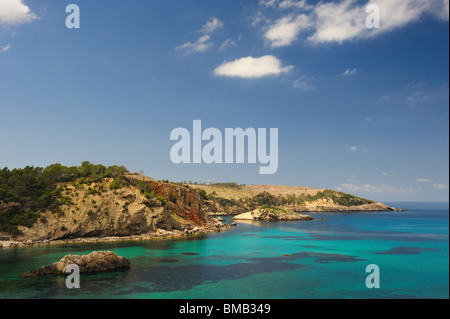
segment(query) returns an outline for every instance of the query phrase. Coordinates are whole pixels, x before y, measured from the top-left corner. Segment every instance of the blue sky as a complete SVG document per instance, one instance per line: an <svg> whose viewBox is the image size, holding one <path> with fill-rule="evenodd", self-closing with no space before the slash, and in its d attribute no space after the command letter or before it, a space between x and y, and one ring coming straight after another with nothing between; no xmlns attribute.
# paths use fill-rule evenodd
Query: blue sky
<svg viewBox="0 0 450 319"><path fill-rule="evenodd" d="M381 25L379 29L368 29L365 25L367 1L242 0L238 1L174 0L112 0L108 1L0 0L0 167L45 166L54 163L78 165L85 160L106 165L122 164L132 171L144 170L145 174L162 180L212 182L234 181L239 183L294 185L336 189L381 201L448 201L449 133L449 40L448 0L373 0L381 9ZM192 130L193 120L202 120L203 128L279 128L279 171L273 175L259 175L258 164L205 165L191 164L174 165L168 156L174 143L169 137L172 130L180 126ZM81 29L66 29L66 5L76 3L81 11Z"/></svg>

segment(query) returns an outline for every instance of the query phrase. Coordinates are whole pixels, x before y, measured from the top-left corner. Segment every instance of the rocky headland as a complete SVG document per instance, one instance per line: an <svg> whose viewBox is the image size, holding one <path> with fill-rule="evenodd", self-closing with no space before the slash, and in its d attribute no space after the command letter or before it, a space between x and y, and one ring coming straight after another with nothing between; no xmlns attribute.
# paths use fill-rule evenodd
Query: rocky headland
<svg viewBox="0 0 450 319"><path fill-rule="evenodd" d="M112 185L115 179L105 178L98 182L85 184L71 183L64 183L57 185L63 194L63 203L59 208L58 212L47 211L41 212L35 222L29 227L18 224L16 233L0 232L0 247L29 246L75 243L120 241L129 240L164 239L194 236L213 232L229 230L230 226L221 222L205 213L202 207L202 200L197 190L182 185L154 180L139 174L129 173L125 176L132 183L116 189ZM142 191L142 184L151 194ZM21 204L8 204L15 207ZM133 186L138 182L140 187ZM5 210L8 205L2 204Z"/></svg>
<svg viewBox="0 0 450 319"><path fill-rule="evenodd" d="M65 167L59 164L52 165L44 169L29 167L22 170L11 171L4 169L0 171L0 247L59 244L179 238L229 230L233 225L223 223L223 219L213 216L232 215L239 219L270 221L297 220L310 220L312 216L297 214L301 212L355 212L398 211L381 203L332 190L289 186L259 185L238 185L234 183L227 183L203 185L159 181L141 174L128 172L126 168L117 166L107 167L83 162L81 167Z"/></svg>
<svg viewBox="0 0 450 319"><path fill-rule="evenodd" d="M333 190L294 186L264 185L238 185L234 183L221 183L208 185L188 184L191 188L196 189L201 193L203 201L203 208L210 216L233 216L249 212L262 206L270 206L294 212L358 212L401 211L401 209L390 207L382 203L359 197Z"/></svg>

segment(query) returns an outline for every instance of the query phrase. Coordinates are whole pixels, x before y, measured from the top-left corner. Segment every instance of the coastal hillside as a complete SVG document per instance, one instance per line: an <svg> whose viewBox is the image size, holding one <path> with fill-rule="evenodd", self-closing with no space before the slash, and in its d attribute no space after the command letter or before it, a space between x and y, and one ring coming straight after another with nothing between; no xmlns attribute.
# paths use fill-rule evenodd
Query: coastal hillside
<svg viewBox="0 0 450 319"><path fill-rule="evenodd" d="M80 238L126 237L130 236L160 234L187 235L202 231L217 231L227 227L203 212L201 198L198 191L183 185L153 180L142 175L128 172L125 167L95 165L85 162L79 167L67 167L57 164L44 168L29 167L19 170L0 170L0 240L29 241L51 241Z"/></svg>
<svg viewBox="0 0 450 319"><path fill-rule="evenodd" d="M96 165L84 161L80 167L67 167L57 164L42 168L29 167L11 170L5 168L0 171L0 241L35 242L113 237L142 239L157 237L162 234L176 237L206 232L226 230L229 226L222 223L212 216L244 214L264 207L273 211L307 212L318 211L389 211L396 210L381 203L332 190L302 187L263 185L238 185L234 183L227 183L204 185L177 183L156 180L141 174L129 172L125 167Z"/></svg>
<svg viewBox="0 0 450 319"><path fill-rule="evenodd" d="M208 185L189 184L189 187L196 189L200 192L203 200L203 209L211 215L235 215L245 213L253 210L261 206L270 206L298 212L328 212L351 211L357 212L368 211L392 211L397 210L381 203L333 190L291 186L263 185L239 185L235 183L221 183Z"/></svg>

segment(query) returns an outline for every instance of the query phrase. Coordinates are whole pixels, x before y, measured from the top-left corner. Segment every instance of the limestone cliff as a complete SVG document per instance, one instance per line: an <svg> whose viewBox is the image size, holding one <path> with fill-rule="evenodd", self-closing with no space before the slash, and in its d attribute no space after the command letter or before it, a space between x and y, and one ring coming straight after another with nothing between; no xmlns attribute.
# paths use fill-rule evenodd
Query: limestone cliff
<svg viewBox="0 0 450 319"><path fill-rule="evenodd" d="M36 223L30 228L19 226L20 234L13 238L17 241L26 241L59 240L63 239L118 236L131 236L152 233L160 230L171 231L187 231L195 229L210 229L219 230L223 225L203 212L198 191L181 185L161 182L130 174L129 179L142 178L142 182L146 183L155 196L147 196L138 188L130 185L116 190L109 188L114 179L105 179L101 182L87 185L79 185L72 183L62 184L58 186L64 189L65 201L60 213L53 213L49 211L42 213Z"/></svg>

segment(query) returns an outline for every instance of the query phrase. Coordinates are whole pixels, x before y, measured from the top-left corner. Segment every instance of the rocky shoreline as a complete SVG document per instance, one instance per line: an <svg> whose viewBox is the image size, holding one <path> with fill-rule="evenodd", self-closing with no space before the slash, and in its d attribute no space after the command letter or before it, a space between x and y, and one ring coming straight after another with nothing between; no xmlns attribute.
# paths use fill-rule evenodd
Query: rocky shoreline
<svg viewBox="0 0 450 319"><path fill-rule="evenodd" d="M0 235L0 248L12 247L93 243L126 241L159 240L183 238L227 230L236 225L223 225L221 216L233 216L237 220L279 221L300 220L313 220L312 216L299 214L310 212L349 212L400 211L383 204L330 190L324 190L299 187L264 185L249 186L229 185L189 185L164 181L157 181L137 173L127 173L119 178L105 177L95 181L82 179L67 182L57 183L53 186L58 193L59 204L51 209L41 210L30 223L4 224ZM0 213L10 212L14 217L25 218L27 210L26 203L0 200Z"/></svg>
<svg viewBox="0 0 450 319"><path fill-rule="evenodd" d="M38 240L34 241L32 240L20 241L8 240L0 241L0 248L24 247L37 246L58 245L77 244L100 243L120 242L133 241L158 240L164 240L188 238L195 237L212 233L227 231L231 229L231 225L225 224L218 224L214 227L197 227L190 230L186 230L182 231L178 230L167 231L159 228L156 232L138 235L124 236L93 237L73 238L53 240Z"/></svg>

